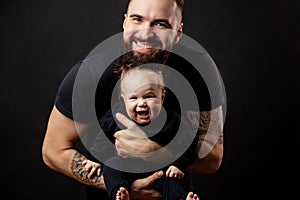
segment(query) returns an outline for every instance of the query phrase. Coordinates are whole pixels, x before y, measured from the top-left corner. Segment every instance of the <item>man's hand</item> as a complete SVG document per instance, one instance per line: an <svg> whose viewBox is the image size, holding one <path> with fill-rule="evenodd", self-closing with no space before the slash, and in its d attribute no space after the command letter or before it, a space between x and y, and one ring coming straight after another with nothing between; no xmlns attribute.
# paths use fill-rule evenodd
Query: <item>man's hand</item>
<svg viewBox="0 0 300 200"><path fill-rule="evenodd" d="M131 186L130 196L132 200L133 199L138 200L138 199L149 200L157 200L162 198L163 196L159 193L151 188L152 184L158 179L163 176L163 171L159 171L146 178L142 179L138 179L133 182Z"/></svg>
<svg viewBox="0 0 300 200"><path fill-rule="evenodd" d="M115 140L115 145L119 155L123 157L137 158L141 158L146 160L149 159L149 153L153 152L161 148L162 147L158 144L150 140L142 130L135 123L128 119L123 115L117 112L116 117L120 123L124 125L127 129L118 131L114 134Z"/></svg>

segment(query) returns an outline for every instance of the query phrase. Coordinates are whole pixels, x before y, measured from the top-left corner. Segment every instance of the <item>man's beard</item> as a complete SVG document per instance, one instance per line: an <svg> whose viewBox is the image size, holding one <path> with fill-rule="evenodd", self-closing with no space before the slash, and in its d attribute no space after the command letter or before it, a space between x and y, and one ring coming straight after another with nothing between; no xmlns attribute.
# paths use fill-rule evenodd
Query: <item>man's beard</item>
<svg viewBox="0 0 300 200"><path fill-rule="evenodd" d="M167 61L170 54L170 52L166 50L158 49L157 49L150 53L143 53L134 51L130 51L121 56L121 58L119 64L122 65L128 65L132 67L136 67L140 65L151 63L165 64Z"/></svg>
<svg viewBox="0 0 300 200"><path fill-rule="evenodd" d="M119 68L115 71L118 72L123 71L127 71L135 67L141 66L143 65L152 63L153 64L162 64L164 65L167 61L169 57L170 53L169 51L160 49L157 49L150 53L146 54L138 52L130 51L122 55L115 63L118 67Z"/></svg>

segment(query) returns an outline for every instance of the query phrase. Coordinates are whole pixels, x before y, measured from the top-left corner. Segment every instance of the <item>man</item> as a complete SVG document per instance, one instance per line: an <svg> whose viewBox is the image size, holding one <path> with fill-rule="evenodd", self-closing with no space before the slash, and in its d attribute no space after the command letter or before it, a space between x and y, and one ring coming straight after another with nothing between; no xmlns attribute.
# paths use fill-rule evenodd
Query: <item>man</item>
<svg viewBox="0 0 300 200"><path fill-rule="evenodd" d="M96 191L90 188L96 188L97 192L94 198L104 199L105 189L103 178L98 172L98 176L90 177L89 166L83 167L82 162L87 158L75 148L76 144L80 139L81 135L89 129L89 124L84 121L79 122L72 117L72 110L66 108L63 103L68 100L68 104L72 103L72 96L65 98L64 93L71 93L72 87L62 85L60 91L50 116L42 150L43 159L47 166L56 171L66 175L88 186L89 193ZM183 0L131 0L128 5L128 9L123 23L124 35L124 42L131 47L135 55L151 54L156 49L171 49L179 40L183 31L182 15L183 5ZM198 128L199 138L199 142L198 146L199 150L208 149L208 154L204 157L196 161L193 165L188 168L192 173L214 173L219 167L221 163L223 154L223 121L222 104L209 110L205 109L201 111L199 120L194 120ZM114 136L116 141L115 144L119 154L128 156L147 153L159 149L161 146L146 138L136 138L131 136L130 132L135 131L135 127L128 125L127 129L117 132ZM158 199L162 196L157 192L151 189L151 184L164 174L160 171L147 178L136 180L131 187L131 195L132 199ZM121 116L118 120L124 125L129 123L127 118ZM188 112L191 119L199 114L194 112ZM69 74L76 73L71 71ZM88 198L93 198L88 195Z"/></svg>

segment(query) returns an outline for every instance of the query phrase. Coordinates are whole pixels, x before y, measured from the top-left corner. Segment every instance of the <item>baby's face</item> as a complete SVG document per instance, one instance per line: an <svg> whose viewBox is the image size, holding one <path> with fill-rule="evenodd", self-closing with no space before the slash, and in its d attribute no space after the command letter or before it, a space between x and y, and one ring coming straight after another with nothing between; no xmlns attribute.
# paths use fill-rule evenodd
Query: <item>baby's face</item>
<svg viewBox="0 0 300 200"><path fill-rule="evenodd" d="M140 71L136 70L131 72L123 79L122 88L122 96L124 100L126 111L130 118L135 121L139 124L148 124L150 121L158 116L161 110L162 105L164 96L164 89L161 81L159 75L154 72L149 71Z"/></svg>

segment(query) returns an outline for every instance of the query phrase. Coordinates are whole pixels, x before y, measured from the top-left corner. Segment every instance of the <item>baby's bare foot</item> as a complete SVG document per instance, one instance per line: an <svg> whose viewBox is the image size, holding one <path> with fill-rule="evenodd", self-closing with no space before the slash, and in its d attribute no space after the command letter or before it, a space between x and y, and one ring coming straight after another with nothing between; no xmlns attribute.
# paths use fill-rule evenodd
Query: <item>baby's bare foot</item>
<svg viewBox="0 0 300 200"><path fill-rule="evenodd" d="M116 200L130 200L129 194L127 190L123 187L121 187L118 191L116 196Z"/></svg>
<svg viewBox="0 0 300 200"><path fill-rule="evenodd" d="M192 193L194 192L189 192L187 196L186 200L200 200L197 194Z"/></svg>

